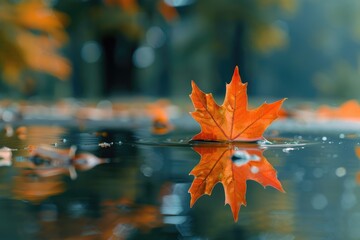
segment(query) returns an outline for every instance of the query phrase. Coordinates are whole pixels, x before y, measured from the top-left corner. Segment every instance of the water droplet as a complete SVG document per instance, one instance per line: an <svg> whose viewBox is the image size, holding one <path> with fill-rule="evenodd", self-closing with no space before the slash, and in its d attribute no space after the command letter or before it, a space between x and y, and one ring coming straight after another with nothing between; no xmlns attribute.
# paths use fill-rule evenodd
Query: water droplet
<svg viewBox="0 0 360 240"><path fill-rule="evenodd" d="M274 144L266 139L262 140L259 140L258 143L260 145L272 145Z"/></svg>
<svg viewBox="0 0 360 240"><path fill-rule="evenodd" d="M327 139L326 135L325 137L324 135L322 138L322 141L326 141Z"/></svg>
<svg viewBox="0 0 360 240"><path fill-rule="evenodd" d="M259 172L259 168L255 166L252 166L250 169L250 170L253 174L257 174Z"/></svg>
<svg viewBox="0 0 360 240"><path fill-rule="evenodd" d="M112 144L111 143L103 142L101 143L100 143L97 145L103 148L106 148L111 147Z"/></svg>
<svg viewBox="0 0 360 240"><path fill-rule="evenodd" d="M340 135L339 133L339 138L343 139L344 137L345 139L345 134L341 133Z"/></svg>
<svg viewBox="0 0 360 240"><path fill-rule="evenodd" d="M284 153L288 153L293 150L295 150L295 148L288 147L290 148L285 148L282 150Z"/></svg>
<svg viewBox="0 0 360 240"><path fill-rule="evenodd" d="M346 169L344 167L340 167L335 170L335 174L339 177L342 177L346 175Z"/></svg>

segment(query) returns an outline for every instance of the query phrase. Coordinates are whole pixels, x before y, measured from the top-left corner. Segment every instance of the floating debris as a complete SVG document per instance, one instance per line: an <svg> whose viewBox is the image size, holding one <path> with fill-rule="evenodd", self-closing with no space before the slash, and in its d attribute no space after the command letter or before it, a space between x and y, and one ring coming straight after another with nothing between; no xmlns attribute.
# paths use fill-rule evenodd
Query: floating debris
<svg viewBox="0 0 360 240"><path fill-rule="evenodd" d="M282 151L285 153L289 153L291 151L295 150L295 148L289 147L288 148L284 148Z"/></svg>
<svg viewBox="0 0 360 240"><path fill-rule="evenodd" d="M97 145L103 148L107 148L112 146L113 144L113 142L110 143L104 142L100 143Z"/></svg>

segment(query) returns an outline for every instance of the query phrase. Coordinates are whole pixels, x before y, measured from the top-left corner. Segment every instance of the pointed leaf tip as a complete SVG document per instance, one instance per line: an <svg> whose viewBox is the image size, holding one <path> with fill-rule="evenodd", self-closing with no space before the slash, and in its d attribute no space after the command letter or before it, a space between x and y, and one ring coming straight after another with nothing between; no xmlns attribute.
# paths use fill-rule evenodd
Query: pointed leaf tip
<svg viewBox="0 0 360 240"><path fill-rule="evenodd" d="M241 82L242 82L241 79L238 66L236 66L234 70L233 77L232 75L232 80L236 79L237 80Z"/></svg>

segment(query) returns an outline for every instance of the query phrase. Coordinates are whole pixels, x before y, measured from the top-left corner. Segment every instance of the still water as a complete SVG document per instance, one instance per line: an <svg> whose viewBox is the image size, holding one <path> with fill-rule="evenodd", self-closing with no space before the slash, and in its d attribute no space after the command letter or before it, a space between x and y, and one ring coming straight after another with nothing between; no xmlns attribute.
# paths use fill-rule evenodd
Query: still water
<svg viewBox="0 0 360 240"><path fill-rule="evenodd" d="M205 157L200 153L211 149L215 151L211 156L215 156L218 148L228 150L228 146L189 141L198 130L198 126L178 124L173 132L160 136L152 135L145 123L121 128L121 124L102 124L82 126L75 124L55 124L45 123L38 125L32 123L24 127L1 125L3 130L0 140L1 156L0 165L0 239L200 239L249 239L253 240L332 239L360 239L360 153L360 136L354 128L339 129L322 125L311 129L282 120L281 124L275 124L265 134L269 142L240 144L231 147L231 154L223 163L235 164L235 160L244 160L244 154L253 158L247 162L265 161L276 171L275 178L285 191L280 191L270 186L265 188L259 184L262 180L255 181L262 168L252 166L245 193L247 205L240 208L240 212L233 215L229 205L225 205L224 186L218 182L210 195L202 195L190 209L191 198L189 191L195 176L189 174ZM238 222L233 220L238 215ZM199 174L208 171L203 169Z"/></svg>

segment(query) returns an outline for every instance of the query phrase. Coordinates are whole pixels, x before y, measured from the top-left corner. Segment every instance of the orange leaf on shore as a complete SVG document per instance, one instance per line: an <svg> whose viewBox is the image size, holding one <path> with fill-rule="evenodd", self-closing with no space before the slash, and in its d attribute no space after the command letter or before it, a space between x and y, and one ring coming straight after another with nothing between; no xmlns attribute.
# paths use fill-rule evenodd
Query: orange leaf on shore
<svg viewBox="0 0 360 240"><path fill-rule="evenodd" d="M328 106L320 106L318 110L317 111L317 115L319 118L328 119L337 119L356 120L360 120L360 104L355 100L349 100L344 103L337 108L332 108Z"/></svg>
<svg viewBox="0 0 360 240"><path fill-rule="evenodd" d="M148 113L152 119L152 133L156 135L159 135L166 134L173 130L174 128L169 119L168 107L171 106L169 102L165 100L160 100L156 102L148 105L147 107Z"/></svg>
<svg viewBox="0 0 360 240"><path fill-rule="evenodd" d="M210 94L206 94L200 90L193 80L192 83L192 92L190 96L191 99L196 110L190 114L201 126L201 132L193 137L192 140L230 141L251 141L261 139L264 132L269 125L278 117L278 113L285 99L282 99L270 104L266 103L255 109L248 110L247 83L243 84L239 74L238 67L236 67L231 81L226 87L226 95L223 104L220 106L216 103L211 93Z"/></svg>
<svg viewBox="0 0 360 240"><path fill-rule="evenodd" d="M190 206L192 207L197 200L204 194L211 195L212 190L217 183L221 182L224 188L225 194L225 204L229 204L235 221L237 221L241 205L246 205L246 180L253 180L259 183L263 186L271 186L280 191L284 192L281 184L277 177L276 171L263 155L263 150L257 149L251 149L241 148L231 145L216 147L196 147L193 149L201 155L201 159L198 165L189 173L195 177L189 191L191 197Z"/></svg>

